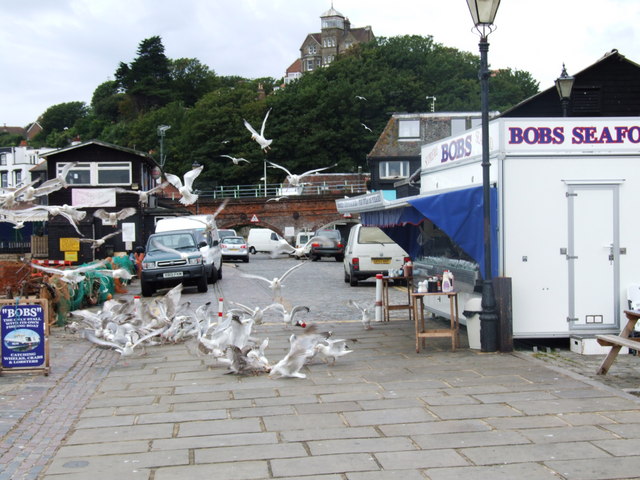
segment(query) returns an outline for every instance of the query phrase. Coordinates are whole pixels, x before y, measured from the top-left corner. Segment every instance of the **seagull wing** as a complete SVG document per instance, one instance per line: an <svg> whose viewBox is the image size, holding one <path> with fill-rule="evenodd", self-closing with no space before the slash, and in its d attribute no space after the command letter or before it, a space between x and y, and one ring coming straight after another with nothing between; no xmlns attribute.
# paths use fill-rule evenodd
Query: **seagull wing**
<svg viewBox="0 0 640 480"><path fill-rule="evenodd" d="M81 237L85 237L84 236L79 230L74 218L70 215L63 211L59 211L61 212L59 214L66 218L76 231Z"/></svg>
<svg viewBox="0 0 640 480"><path fill-rule="evenodd" d="M169 185L169 183L170 182L166 181L146 191L147 194L150 195L155 193L163 189Z"/></svg>
<svg viewBox="0 0 640 480"><path fill-rule="evenodd" d="M305 176L309 175L313 173L318 172L332 168L336 167L337 165L338 164L334 164L334 165L327 167L310 170L298 176L301 178Z"/></svg>
<svg viewBox="0 0 640 480"><path fill-rule="evenodd" d="M73 271L77 273L82 273L99 268L103 267L106 263L106 261L101 261L99 262L75 268Z"/></svg>
<svg viewBox="0 0 640 480"><path fill-rule="evenodd" d="M181 179L177 176L169 173L165 173L165 177L169 183L178 189L181 189L183 186Z"/></svg>
<svg viewBox="0 0 640 480"><path fill-rule="evenodd" d="M199 176L202 171L204 167L204 165L202 165L188 172L184 175L184 183L186 187L190 190L192 189L192 186L195 179Z"/></svg>
<svg viewBox="0 0 640 480"><path fill-rule="evenodd" d="M271 111L271 107L266 113L262 123L260 135L264 137L264 133L266 125L267 120L269 115Z"/></svg>
<svg viewBox="0 0 640 480"><path fill-rule="evenodd" d="M266 282L269 284L271 284L271 280L268 279L264 277L252 274L243 273L241 276L247 278L252 278L261 280Z"/></svg>
<svg viewBox="0 0 640 480"><path fill-rule="evenodd" d="M106 221L108 222L110 218L109 213L105 210L103 209L99 209L94 212L93 216L102 220L103 222Z"/></svg>
<svg viewBox="0 0 640 480"><path fill-rule="evenodd" d="M125 189L121 187L117 187L116 186L115 191L119 193L123 193L134 194L139 195L139 192L134 190Z"/></svg>
<svg viewBox="0 0 640 480"><path fill-rule="evenodd" d="M292 175L290 171L284 167L274 163L270 161L266 161L274 168L278 168L284 171L290 176Z"/></svg>
<svg viewBox="0 0 640 480"><path fill-rule="evenodd" d="M52 274L62 275L63 274L62 270L50 267L43 266L38 264L31 263L32 267L46 272Z"/></svg>
<svg viewBox="0 0 640 480"><path fill-rule="evenodd" d="M125 208L119 211L116 216L118 220L121 220L129 217L136 214L137 210L132 207L128 207L130 208Z"/></svg>
<svg viewBox="0 0 640 480"><path fill-rule="evenodd" d="M176 250L161 244L154 241L155 242L152 242L154 247L157 249L165 252L174 254L180 257L181 257L185 254Z"/></svg>
<svg viewBox="0 0 640 480"><path fill-rule="evenodd" d="M286 271L280 278L280 282L284 281L284 279L296 269L299 268L307 263L308 262L302 262L295 265Z"/></svg>
<svg viewBox="0 0 640 480"><path fill-rule="evenodd" d="M243 119L244 124L247 129L253 135L257 137L258 136L259 136L258 132L255 130L247 120Z"/></svg>
<svg viewBox="0 0 640 480"><path fill-rule="evenodd" d="M97 345L101 346L110 347L118 350L122 350L122 346L116 343L101 339L95 336L94 332L86 328L83 332L83 337L89 341Z"/></svg>
<svg viewBox="0 0 640 480"><path fill-rule="evenodd" d="M110 238L114 237L116 235L122 232L122 230L120 229L112 233L110 233L102 237L101 240L105 241Z"/></svg>
<svg viewBox="0 0 640 480"><path fill-rule="evenodd" d="M223 201L213 214L211 216L214 218L211 220L215 220L215 219L224 208L225 208L229 201L229 198L227 198L223 200Z"/></svg>

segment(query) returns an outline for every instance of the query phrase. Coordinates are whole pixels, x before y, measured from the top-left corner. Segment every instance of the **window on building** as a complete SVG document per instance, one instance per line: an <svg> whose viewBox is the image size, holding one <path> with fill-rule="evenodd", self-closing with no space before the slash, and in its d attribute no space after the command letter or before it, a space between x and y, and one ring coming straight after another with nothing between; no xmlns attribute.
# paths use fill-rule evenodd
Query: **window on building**
<svg viewBox="0 0 640 480"><path fill-rule="evenodd" d="M9 187L8 182L8 172L4 171L5 172L0 172L0 187L5 188Z"/></svg>
<svg viewBox="0 0 640 480"><path fill-rule="evenodd" d="M1 155L0 153L0 165L7 165L7 155L6 153L2 153Z"/></svg>
<svg viewBox="0 0 640 480"><path fill-rule="evenodd" d="M309 59L308 61L307 59L307 66L306 70L309 71L313 70L314 68L314 64L315 64L313 59Z"/></svg>
<svg viewBox="0 0 640 480"><path fill-rule="evenodd" d="M398 139L420 139L420 121L416 119L417 120L399 120L398 124L399 128Z"/></svg>
<svg viewBox="0 0 640 480"><path fill-rule="evenodd" d="M455 118L451 119L451 136L459 135L463 133L466 129L466 119L462 118Z"/></svg>
<svg viewBox="0 0 640 480"><path fill-rule="evenodd" d="M22 171L20 170L15 170L13 173L13 177L14 183L12 184L16 187L20 185L22 181Z"/></svg>
<svg viewBox="0 0 640 480"><path fill-rule="evenodd" d="M308 53L311 55L315 55L317 52L317 46L315 45L310 45L308 48Z"/></svg>
<svg viewBox="0 0 640 480"><path fill-rule="evenodd" d="M336 41L335 37L325 37L323 40L323 47L327 48L330 47L335 47L336 45Z"/></svg>
<svg viewBox="0 0 640 480"><path fill-rule="evenodd" d="M131 162L100 162L90 163L79 163L73 168L69 172L66 179L70 185L90 185L94 186L103 185L128 185L132 183L131 172ZM57 165L58 173L60 175L62 168L67 164L63 163Z"/></svg>
<svg viewBox="0 0 640 480"><path fill-rule="evenodd" d="M390 178L404 178L409 176L410 174L409 170L410 166L410 161L382 161L379 165L379 176L381 179Z"/></svg>

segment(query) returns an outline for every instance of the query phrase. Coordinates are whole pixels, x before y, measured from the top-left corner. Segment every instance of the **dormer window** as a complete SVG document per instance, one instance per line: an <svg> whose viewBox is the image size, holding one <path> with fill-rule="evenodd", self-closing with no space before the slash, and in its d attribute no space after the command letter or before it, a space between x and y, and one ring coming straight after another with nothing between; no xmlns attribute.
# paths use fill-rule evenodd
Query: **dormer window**
<svg viewBox="0 0 640 480"><path fill-rule="evenodd" d="M315 45L310 45L308 48L308 52L310 55L314 55L317 54L317 46Z"/></svg>
<svg viewBox="0 0 640 480"><path fill-rule="evenodd" d="M416 119L417 120L398 120L398 139L420 139L420 121Z"/></svg>

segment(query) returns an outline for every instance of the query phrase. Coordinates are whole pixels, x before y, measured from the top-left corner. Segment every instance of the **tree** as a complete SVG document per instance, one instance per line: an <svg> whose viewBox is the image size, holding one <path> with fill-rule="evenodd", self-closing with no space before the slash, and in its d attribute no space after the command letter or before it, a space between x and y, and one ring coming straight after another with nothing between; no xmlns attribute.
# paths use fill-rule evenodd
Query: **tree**
<svg viewBox="0 0 640 480"><path fill-rule="evenodd" d="M179 59L170 61L170 75L172 79L172 86L174 99L182 102L185 106L190 107L194 105L201 98L207 93L213 90L218 86L219 82L214 72L195 58L181 58Z"/></svg>
<svg viewBox="0 0 640 480"><path fill-rule="evenodd" d="M63 132L72 128L78 120L85 118L88 114L88 108L84 102L77 101L58 104L50 107L45 111L41 118L40 123L43 129L38 135L38 139L46 139L52 132Z"/></svg>
<svg viewBox="0 0 640 480"><path fill-rule="evenodd" d="M171 88L170 61L165 55L161 37L155 36L141 41L137 51L138 57L129 65L121 62L115 73L115 80L120 90L132 98L136 114L145 113L156 107L165 105L171 100L172 92Z"/></svg>

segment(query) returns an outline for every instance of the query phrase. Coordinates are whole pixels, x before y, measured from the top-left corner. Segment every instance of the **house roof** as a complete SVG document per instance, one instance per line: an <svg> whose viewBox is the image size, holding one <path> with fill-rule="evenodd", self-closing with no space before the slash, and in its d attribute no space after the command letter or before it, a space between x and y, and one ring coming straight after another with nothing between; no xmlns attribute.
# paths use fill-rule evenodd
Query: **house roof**
<svg viewBox="0 0 640 480"><path fill-rule="evenodd" d="M287 74L292 73L298 73L302 72L302 63L300 58L298 58L287 68L286 72Z"/></svg>
<svg viewBox="0 0 640 480"><path fill-rule="evenodd" d="M42 155L42 157L46 158L73 150L84 148L90 145L97 145L102 147L121 151L142 157L155 163L155 160L148 154L140 151L98 140L92 140L72 145L55 150Z"/></svg>

